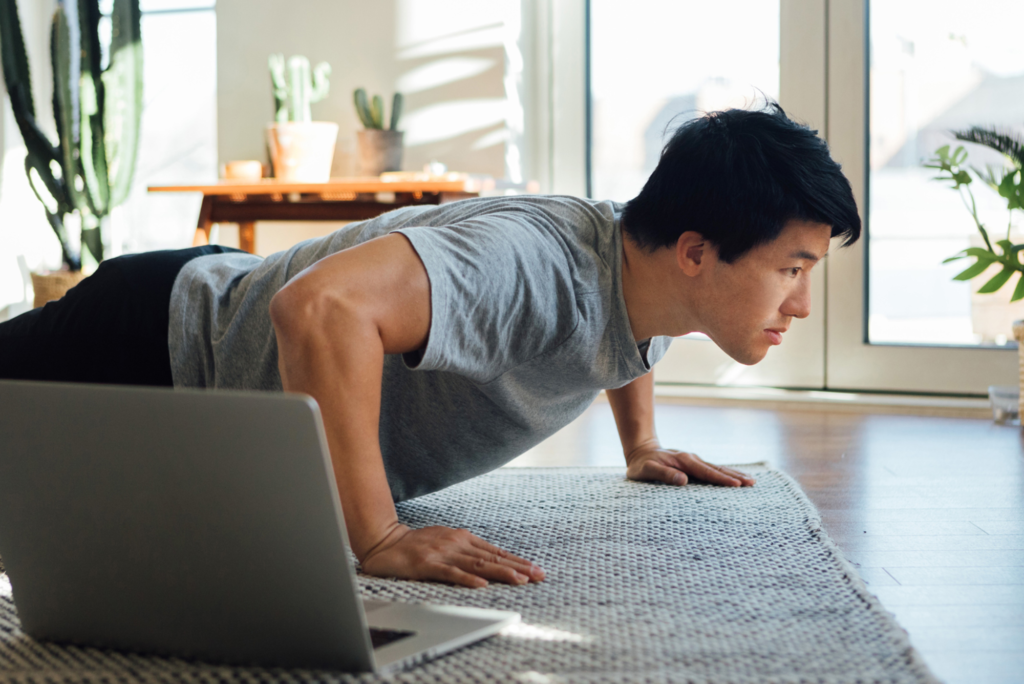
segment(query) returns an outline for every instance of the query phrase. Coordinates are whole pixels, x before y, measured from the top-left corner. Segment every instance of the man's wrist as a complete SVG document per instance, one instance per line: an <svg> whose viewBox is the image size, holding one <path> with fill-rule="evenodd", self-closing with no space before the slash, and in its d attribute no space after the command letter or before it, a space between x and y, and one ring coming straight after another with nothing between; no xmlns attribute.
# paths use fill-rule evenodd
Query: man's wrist
<svg viewBox="0 0 1024 684"><path fill-rule="evenodd" d="M624 445L624 455L627 466L631 464L632 460L638 455L644 452L660 448L660 442L656 435L640 441L633 443L629 446Z"/></svg>
<svg viewBox="0 0 1024 684"><path fill-rule="evenodd" d="M389 547L395 543L411 530L407 527L396 520L385 529L383 535L368 544L368 548L362 547L357 551L354 547L353 551L361 563L372 555L384 549Z"/></svg>

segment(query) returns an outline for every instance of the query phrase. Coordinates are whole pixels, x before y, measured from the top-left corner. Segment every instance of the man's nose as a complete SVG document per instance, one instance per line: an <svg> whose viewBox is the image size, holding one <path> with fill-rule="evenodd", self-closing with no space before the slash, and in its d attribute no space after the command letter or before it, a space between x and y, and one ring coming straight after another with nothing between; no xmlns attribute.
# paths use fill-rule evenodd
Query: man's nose
<svg viewBox="0 0 1024 684"><path fill-rule="evenodd" d="M780 313L800 319L808 317L811 310L811 301L810 280L808 277L796 291L792 293L785 301L780 309Z"/></svg>

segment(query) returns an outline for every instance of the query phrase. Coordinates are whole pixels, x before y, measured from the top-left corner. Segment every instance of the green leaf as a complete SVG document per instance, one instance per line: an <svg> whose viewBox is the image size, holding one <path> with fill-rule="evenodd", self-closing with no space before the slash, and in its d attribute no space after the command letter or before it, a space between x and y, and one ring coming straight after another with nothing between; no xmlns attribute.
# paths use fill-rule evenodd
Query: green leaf
<svg viewBox="0 0 1024 684"><path fill-rule="evenodd" d="M1016 271L1013 268L1006 266L1002 271L992 278L978 290L979 295L998 291L1009 279Z"/></svg>
<svg viewBox="0 0 1024 684"><path fill-rule="evenodd" d="M988 234L985 228L979 223L977 226L978 230L985 242L987 247L988 247L988 251L992 252L991 246L991 242ZM981 249L979 248L971 248L974 249Z"/></svg>
<svg viewBox="0 0 1024 684"><path fill-rule="evenodd" d="M104 257L102 239L100 230L97 226L96 228L82 229L81 234L82 243L89 251L97 263L102 262Z"/></svg>
<svg viewBox="0 0 1024 684"><path fill-rule="evenodd" d="M77 156L80 140L78 123L79 109L79 71L74 68L78 66L77 61L71 59L71 55L80 51L77 41L77 31L72 31L64 7L58 4L51 25L51 57L53 76L53 106L59 141L58 148L62 173L61 183L65 196L59 214L71 213L76 208L85 205L86 201L77 188L75 181L79 173Z"/></svg>
<svg viewBox="0 0 1024 684"><path fill-rule="evenodd" d="M89 210L96 216L106 216L109 212L110 189L107 163L104 125L105 93L101 67L102 51L99 33L100 13L98 3L79 0L78 7L80 68L79 83L79 129L80 137L79 161L86 190L85 195Z"/></svg>
<svg viewBox="0 0 1024 684"><path fill-rule="evenodd" d="M1004 175L998 185L997 190L1000 196L1007 200L1008 210L1020 209L1024 208L1024 196L1022 196L1022 189L1021 184L1017 179L1021 173L1019 169L1014 169Z"/></svg>
<svg viewBox="0 0 1024 684"><path fill-rule="evenodd" d="M997 255L986 249L978 247L970 247L942 261L942 263L949 263L961 259L971 257L975 257L981 261L988 263L1001 260Z"/></svg>
<svg viewBox="0 0 1024 684"><path fill-rule="evenodd" d="M1024 298L1024 273L1018 281L1010 301L1012 302L1017 301Z"/></svg>
<svg viewBox="0 0 1024 684"><path fill-rule="evenodd" d="M967 160L968 154L966 150L963 146L958 146L955 150L951 158L951 162L957 166L962 165L963 162Z"/></svg>
<svg viewBox="0 0 1024 684"><path fill-rule="evenodd" d="M974 126L967 130L954 132L955 136L960 140L981 144L998 151L1013 161L1014 165L1018 168L1024 167L1024 141L1021 137L999 132L995 128Z"/></svg>
<svg viewBox="0 0 1024 684"><path fill-rule="evenodd" d="M953 280L960 281L965 281L970 280L981 274L991 265L992 261L985 261L979 260L954 277Z"/></svg>
<svg viewBox="0 0 1024 684"><path fill-rule="evenodd" d="M138 0L114 0L111 18L112 24L109 65L102 77L105 90L103 121L109 190L109 207L117 206L127 199L134 175L137 159L143 103L143 50L141 40L141 14Z"/></svg>

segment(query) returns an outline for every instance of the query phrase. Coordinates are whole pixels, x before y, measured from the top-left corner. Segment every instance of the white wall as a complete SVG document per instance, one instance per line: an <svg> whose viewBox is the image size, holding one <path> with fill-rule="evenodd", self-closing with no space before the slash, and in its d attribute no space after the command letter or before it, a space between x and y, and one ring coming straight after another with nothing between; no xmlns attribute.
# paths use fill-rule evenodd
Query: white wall
<svg viewBox="0 0 1024 684"><path fill-rule="evenodd" d="M313 119L337 122L340 127L332 176L359 175L355 134L361 127L352 103L353 91L360 86L384 98L386 118L390 118L391 96L396 90L405 94L405 109L399 127L405 134L404 170L419 170L430 161L439 160L452 170L522 181L531 177L523 171L530 155L522 149L522 58L518 51L521 0L376 0L367 3L354 0L218 0L218 152L221 163L236 159L258 159L268 164L264 128L273 118L273 102L266 58L273 53L305 55L314 64L325 60L333 67L328 98L312 106ZM342 223L298 224L278 223L257 226L257 253L265 254L281 249L299 240L336 230ZM233 226L223 226L218 241L234 245L238 235Z"/></svg>
<svg viewBox="0 0 1024 684"><path fill-rule="evenodd" d="M352 92L359 86L384 97L389 117L391 94L399 89L406 95L405 113L399 128L406 131L405 170L418 170L434 158L445 163L449 169L505 177L507 122L510 116L506 91L506 18L511 10L518 12L519 2L462 0L376 0L372 2L325 0L218 0L218 85L219 155L221 161L255 158L267 161L263 131L274 115L266 57L272 53L305 54L313 64L325 60L333 67L328 98L313 106L313 119L337 122L341 127L333 172L337 175L356 175L355 132L361 128L352 104Z"/></svg>
<svg viewBox="0 0 1024 684"><path fill-rule="evenodd" d="M326 100L313 106L313 118L338 122L341 128L333 172L337 175L356 175L355 132L360 127L351 101L353 89L362 86L385 97L390 110L390 95L398 89L407 96L401 127L406 133L405 169L416 170L435 158L453 169L515 180L540 180L542 190L582 192L581 182L560 183L553 179L550 150L559 130L549 105L559 89L582 101L582 83L560 88L553 83L559 54L552 54L549 33L556 7L582 5L580 0L461 0L218 0L216 9L217 71L217 151L220 162L248 158L266 160L264 128L274 115L266 58L272 53L305 54L312 62L327 61L332 65L331 92ZM17 257L22 255L31 269L59 268L61 253L38 202L29 189L23 168L24 148L4 90L0 114L0 321L29 305ZM52 134L48 33L54 0L18 0L32 67L36 106L42 123ZM257 251L268 254L299 240L335 229L337 224L271 224L258 228ZM156 244L145 226L128 226L129 248L186 247L191 230L192 215L170 226L152 227L160 236L183 244ZM564 138L572 138L572 178L581 178L582 153L576 139L582 140L582 121L572 121ZM162 200L144 192L137 176L135 194L144 209ZM237 243L237 232L232 225L219 230L222 244ZM158 93L159 84L147 83L147 100ZM160 176L159 182L206 180ZM153 223L143 212L132 214L132 220Z"/></svg>

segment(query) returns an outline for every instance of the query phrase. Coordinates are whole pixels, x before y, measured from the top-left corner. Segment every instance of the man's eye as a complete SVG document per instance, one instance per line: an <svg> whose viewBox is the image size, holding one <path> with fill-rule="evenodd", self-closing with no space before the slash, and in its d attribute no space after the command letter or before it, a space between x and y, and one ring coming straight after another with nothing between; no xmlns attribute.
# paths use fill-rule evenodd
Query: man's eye
<svg viewBox="0 0 1024 684"><path fill-rule="evenodd" d="M799 267L792 267L794 268L787 269L788 274L792 277L797 277L802 269Z"/></svg>

